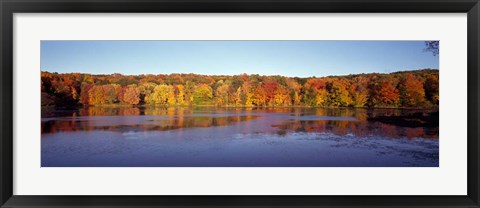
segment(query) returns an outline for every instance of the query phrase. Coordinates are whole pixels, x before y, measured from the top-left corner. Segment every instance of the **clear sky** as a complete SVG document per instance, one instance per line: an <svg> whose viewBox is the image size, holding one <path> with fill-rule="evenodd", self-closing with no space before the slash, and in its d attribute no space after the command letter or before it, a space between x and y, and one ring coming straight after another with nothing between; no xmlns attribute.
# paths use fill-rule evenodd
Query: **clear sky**
<svg viewBox="0 0 480 208"><path fill-rule="evenodd" d="M188 73L215 75L234 75L242 73L268 75L279 75L295 77L301 77L356 74L373 72L386 73L397 71L430 68L439 69L439 58L424 50L425 46L424 41L41 41L41 71L64 73L75 72L95 74L108 74L117 73L134 75L139 74L155 74Z"/></svg>

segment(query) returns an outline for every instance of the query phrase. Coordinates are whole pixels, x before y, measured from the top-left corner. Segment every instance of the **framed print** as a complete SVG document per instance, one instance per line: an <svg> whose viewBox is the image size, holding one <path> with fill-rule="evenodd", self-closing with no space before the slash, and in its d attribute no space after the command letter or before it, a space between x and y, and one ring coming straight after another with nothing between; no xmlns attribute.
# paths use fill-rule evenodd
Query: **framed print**
<svg viewBox="0 0 480 208"><path fill-rule="evenodd" d="M479 207L478 140L479 47L478 36L479 5L477 0L457 1L321 1L161 1L39 1L2 1L1 69L1 207L101 207L105 206L194 207L346 207L379 206L413 207L424 206Z"/></svg>

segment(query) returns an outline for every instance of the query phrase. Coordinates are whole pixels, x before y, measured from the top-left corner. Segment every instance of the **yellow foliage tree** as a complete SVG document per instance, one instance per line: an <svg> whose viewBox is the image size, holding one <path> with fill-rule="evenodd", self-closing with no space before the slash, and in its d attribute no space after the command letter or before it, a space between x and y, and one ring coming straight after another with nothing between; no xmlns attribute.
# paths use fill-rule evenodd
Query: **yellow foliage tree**
<svg viewBox="0 0 480 208"><path fill-rule="evenodd" d="M177 91L176 100L177 105L186 105L185 99L185 95L184 86L182 85L176 85L176 93Z"/></svg>
<svg viewBox="0 0 480 208"><path fill-rule="evenodd" d="M167 105L175 105L176 101L175 100L175 95L174 90L172 86L162 84L155 87L153 92L148 98L148 103L152 104Z"/></svg>
<svg viewBox="0 0 480 208"><path fill-rule="evenodd" d="M288 90L287 90L283 87L278 87L275 92L273 100L274 100L274 104L277 106L287 106L291 104L290 101L290 96Z"/></svg>

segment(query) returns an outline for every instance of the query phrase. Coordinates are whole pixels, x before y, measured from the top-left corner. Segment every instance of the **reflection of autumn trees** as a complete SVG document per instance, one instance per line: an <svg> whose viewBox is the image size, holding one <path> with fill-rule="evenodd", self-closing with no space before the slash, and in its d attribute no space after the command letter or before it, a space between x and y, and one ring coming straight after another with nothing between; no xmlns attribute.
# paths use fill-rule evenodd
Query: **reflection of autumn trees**
<svg viewBox="0 0 480 208"><path fill-rule="evenodd" d="M83 119L79 119L75 116L52 120L45 121L41 123L42 129L42 133L49 133L75 131L112 131L116 132L133 131L163 131L187 128L201 128L232 125L232 123L249 121L258 117L257 116L249 115L215 116L196 116L191 114L191 109L165 108L148 108L143 111L138 108L108 108L94 107L79 110L80 116L111 116L115 115L124 116L134 116L143 114L155 117L142 117L147 119L139 122L131 123L126 122L118 123L111 120ZM74 111L72 115L78 113Z"/></svg>
<svg viewBox="0 0 480 208"><path fill-rule="evenodd" d="M87 108L82 108L78 109L78 116L110 116L115 115L130 116L134 116L141 115L140 109L136 108L126 108L128 107L122 108L114 108L94 107L91 107Z"/></svg>
<svg viewBox="0 0 480 208"><path fill-rule="evenodd" d="M415 128L400 127L398 126L385 124L377 122L375 123L369 123L365 121L352 122L350 121L339 121L321 120L315 121L299 120L295 120L276 125L274 127L278 128L280 134L284 134L287 132L298 132L321 133L330 133L343 136L349 134L361 137L374 136L380 136L394 138L425 138L438 139L438 128L433 128L429 129L421 127Z"/></svg>
<svg viewBox="0 0 480 208"><path fill-rule="evenodd" d="M422 70L384 74L366 74L342 76L299 78L295 77L248 75L244 74L235 76L183 74L157 75L123 75L119 74L105 75L95 75L74 73L64 74L45 72L41 75L42 105L47 106L51 105L64 106L83 105L87 106L119 104L137 105L142 104L170 106L204 105L261 107L274 106L304 106L327 107L411 107L434 108L438 106L439 94L438 70L426 69Z"/></svg>
<svg viewBox="0 0 480 208"><path fill-rule="evenodd" d="M288 132L300 132L323 133L332 133L338 135L345 135L350 134L361 137L372 136L382 136L394 138L425 138L438 139L438 127L434 128L430 128L420 127L416 128L404 127L376 122L371 122L367 120L369 117L384 116L398 116L413 113L408 111L395 109L388 109L371 111L364 109L339 109L317 108L312 115L321 116L348 117L354 117L358 121L336 120L301 120L304 113L293 110L291 115L300 116L296 119L292 120L273 126L279 129L279 134L284 134Z"/></svg>
<svg viewBox="0 0 480 208"><path fill-rule="evenodd" d="M124 116L135 116L140 115L140 109L136 108L126 108L122 109L119 113L119 115Z"/></svg>
<svg viewBox="0 0 480 208"><path fill-rule="evenodd" d="M381 136L393 138L425 138L438 139L438 127L404 127L396 125L368 121L368 117L385 116L399 116L409 114L413 112L396 109L371 110L346 108L342 109L316 108L267 108L257 109L253 108L223 109L200 109L176 107L149 107L145 108L129 107L112 108L106 107L89 107L76 110L64 115L58 119L42 121L42 133L50 133L66 131L92 131L96 130L120 132L129 131L163 131L187 128L205 128L219 126L226 126L241 122L251 121L256 119L264 113L275 113L295 117L289 117L282 122L275 123L271 126L281 135L292 132L330 133L338 135L345 135L350 134L361 137L376 136ZM114 118L112 123L105 122L100 119L84 119L85 117L98 116L138 116L143 114L139 121L131 123L121 122L116 123ZM316 120L301 120L309 116L323 116L339 118L355 117L356 121L346 120L328 120L328 118ZM247 129L254 127L247 124L243 127Z"/></svg>

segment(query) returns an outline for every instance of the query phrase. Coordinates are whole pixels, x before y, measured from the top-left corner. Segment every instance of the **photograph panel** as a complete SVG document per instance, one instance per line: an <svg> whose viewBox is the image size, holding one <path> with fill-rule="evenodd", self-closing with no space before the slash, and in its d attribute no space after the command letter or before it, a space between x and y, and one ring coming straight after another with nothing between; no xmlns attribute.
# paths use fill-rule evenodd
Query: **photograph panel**
<svg viewBox="0 0 480 208"><path fill-rule="evenodd" d="M408 41L286 41L191 41L41 41L41 130L41 167L439 167L439 41L430 40Z"/></svg>

